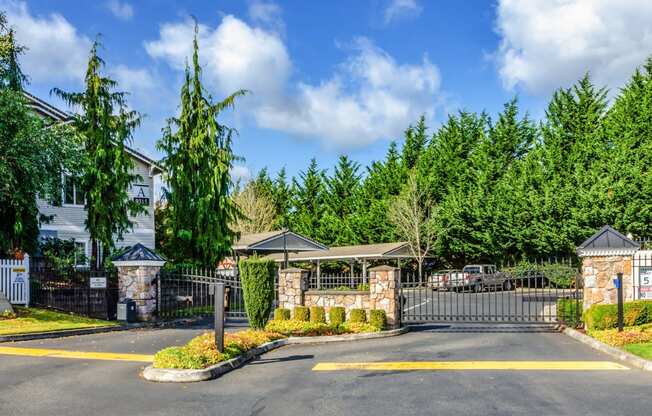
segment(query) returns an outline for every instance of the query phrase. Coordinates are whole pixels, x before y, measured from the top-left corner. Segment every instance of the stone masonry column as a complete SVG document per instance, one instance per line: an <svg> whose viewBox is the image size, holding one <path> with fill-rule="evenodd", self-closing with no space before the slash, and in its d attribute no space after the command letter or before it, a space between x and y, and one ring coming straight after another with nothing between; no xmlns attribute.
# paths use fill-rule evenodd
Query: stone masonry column
<svg viewBox="0 0 652 416"><path fill-rule="evenodd" d="M164 259L151 250L143 246L139 243L126 252L116 257L112 261L118 271L119 300L130 299L134 300L136 303L139 321L149 321L155 318L157 309L157 285L159 280L160 270L165 263Z"/></svg>
<svg viewBox="0 0 652 416"><path fill-rule="evenodd" d="M296 306L304 306L304 293L308 287L308 272L309 271L297 268L288 268L279 271L278 296L279 307L282 308L292 309Z"/></svg>
<svg viewBox="0 0 652 416"><path fill-rule="evenodd" d="M623 297L626 302L634 300L634 284L632 262L632 255L618 255L604 256L594 255L582 257L582 278L584 283L583 294L583 309L585 310L595 304L617 304L617 290L614 284L613 280L618 273L623 273Z"/></svg>
<svg viewBox="0 0 652 416"><path fill-rule="evenodd" d="M397 328L401 326L400 318L399 299L399 269L386 265L369 268L370 276L370 309L381 309L386 312L387 320L387 324L389 328Z"/></svg>

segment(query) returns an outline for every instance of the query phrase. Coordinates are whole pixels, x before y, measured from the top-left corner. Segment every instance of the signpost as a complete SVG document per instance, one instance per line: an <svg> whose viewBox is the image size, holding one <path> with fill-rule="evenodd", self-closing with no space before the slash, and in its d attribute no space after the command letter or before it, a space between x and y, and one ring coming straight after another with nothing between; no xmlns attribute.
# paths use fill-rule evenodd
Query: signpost
<svg viewBox="0 0 652 416"><path fill-rule="evenodd" d="M622 285L623 273L617 273L617 278L613 280L617 290L617 312L618 314L617 318L618 332L622 332L624 324L623 295L623 289Z"/></svg>
<svg viewBox="0 0 652 416"><path fill-rule="evenodd" d="M215 283L214 294L215 298L214 299L215 310L214 311L214 323L215 339L216 347L219 352L223 352L224 344L224 313L225 307L224 298L225 290L224 283Z"/></svg>

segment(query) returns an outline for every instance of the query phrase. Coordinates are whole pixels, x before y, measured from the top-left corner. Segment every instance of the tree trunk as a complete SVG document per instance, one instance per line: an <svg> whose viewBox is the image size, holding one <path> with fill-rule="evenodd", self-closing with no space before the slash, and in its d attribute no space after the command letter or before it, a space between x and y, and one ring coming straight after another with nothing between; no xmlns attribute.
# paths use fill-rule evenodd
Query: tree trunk
<svg viewBox="0 0 652 416"><path fill-rule="evenodd" d="M91 244L91 255L90 264L91 270L95 271L98 270L98 246L97 241L96 239L92 239Z"/></svg>

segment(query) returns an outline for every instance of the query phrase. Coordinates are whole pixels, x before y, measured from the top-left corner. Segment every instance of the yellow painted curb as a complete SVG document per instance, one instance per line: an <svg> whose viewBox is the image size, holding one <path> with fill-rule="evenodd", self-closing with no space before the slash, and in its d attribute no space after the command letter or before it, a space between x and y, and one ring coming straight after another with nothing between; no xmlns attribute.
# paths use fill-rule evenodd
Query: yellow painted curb
<svg viewBox="0 0 652 416"><path fill-rule="evenodd" d="M153 360L153 355L118 353L96 352L71 351L65 350L30 348L4 347L0 347L0 355L30 356L35 357L67 358L74 359L102 360L119 361L127 361L146 362L151 363Z"/></svg>
<svg viewBox="0 0 652 416"><path fill-rule="evenodd" d="M498 370L538 370L561 371L593 371L616 370L629 370L629 368L618 363L606 361L442 361L438 362L431 361L427 362L386 362L332 363L319 363L313 367L313 371L363 370L374 371L394 371L437 370L441 371Z"/></svg>

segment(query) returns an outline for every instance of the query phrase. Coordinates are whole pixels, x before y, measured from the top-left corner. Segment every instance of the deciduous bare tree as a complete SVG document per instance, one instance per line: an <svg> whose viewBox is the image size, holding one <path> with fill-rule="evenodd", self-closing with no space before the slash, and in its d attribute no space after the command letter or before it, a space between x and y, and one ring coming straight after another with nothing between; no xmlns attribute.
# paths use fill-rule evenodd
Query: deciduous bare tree
<svg viewBox="0 0 652 416"><path fill-rule="evenodd" d="M432 216L434 209L434 205L420 188L415 174L411 173L401 194L394 199L390 205L389 216L390 221L396 228L397 234L408 243L411 252L418 264L419 277L422 277L423 262L430 252L435 242L436 237L432 221Z"/></svg>
<svg viewBox="0 0 652 416"><path fill-rule="evenodd" d="M239 218L233 226L234 230L242 234L256 233L269 231L273 230L276 219L276 212L274 203L270 195L262 189L254 182L249 182L241 191L237 192L233 195L233 199L243 215L243 218Z"/></svg>

